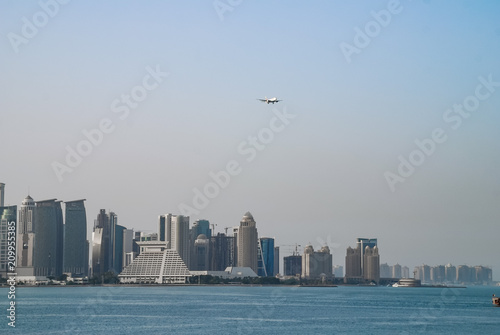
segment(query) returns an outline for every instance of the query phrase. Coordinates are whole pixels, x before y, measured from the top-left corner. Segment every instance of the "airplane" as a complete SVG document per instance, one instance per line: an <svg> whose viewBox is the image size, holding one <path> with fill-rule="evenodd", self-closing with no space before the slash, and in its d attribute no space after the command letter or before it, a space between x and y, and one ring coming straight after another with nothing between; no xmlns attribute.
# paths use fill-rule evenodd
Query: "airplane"
<svg viewBox="0 0 500 335"><path fill-rule="evenodd" d="M267 104L272 103L272 104L277 103L283 100L278 100L276 97L270 98L265 97L264 99L256 99L259 100L263 102L266 102Z"/></svg>

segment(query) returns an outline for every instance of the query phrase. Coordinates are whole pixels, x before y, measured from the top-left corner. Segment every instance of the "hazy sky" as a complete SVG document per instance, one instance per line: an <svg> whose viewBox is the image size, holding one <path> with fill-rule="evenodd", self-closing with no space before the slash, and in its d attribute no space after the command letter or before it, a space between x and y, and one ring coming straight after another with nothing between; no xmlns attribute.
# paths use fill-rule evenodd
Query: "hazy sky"
<svg viewBox="0 0 500 335"><path fill-rule="evenodd" d="M0 93L2 162L0 180L6 184L6 204L19 205L28 192L36 200L56 198L66 201L86 198L89 236L100 207L117 213L120 224L136 230L157 231L157 216L166 213L178 214L191 206L191 222L203 218L216 225L216 232L237 225L247 210L256 219L259 236L274 236L283 256L291 252L293 244L329 245L336 264L344 265L345 249L359 237L378 238L382 263L413 265L463 264L492 266L494 279L500 279L499 239L500 235L500 59L500 3L495 1L241 1L237 0L173 1L25 1L0 1ZM273 106L255 100L267 96L284 100Z"/></svg>

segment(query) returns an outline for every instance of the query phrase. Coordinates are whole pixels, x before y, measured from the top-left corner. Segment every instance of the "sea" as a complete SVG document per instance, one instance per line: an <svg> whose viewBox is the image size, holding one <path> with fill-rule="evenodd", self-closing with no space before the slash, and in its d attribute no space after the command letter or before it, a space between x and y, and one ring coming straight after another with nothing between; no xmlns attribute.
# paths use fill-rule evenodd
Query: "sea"
<svg viewBox="0 0 500 335"><path fill-rule="evenodd" d="M433 287L408 288L348 286L327 287L263 286L114 286L16 287L15 299L8 299L9 288L0 288L0 334L218 334L446 334L499 334L500 307L495 307L491 301L492 294L500 295L500 287L437 288ZM9 326L8 310L10 301L15 301L15 328Z"/></svg>

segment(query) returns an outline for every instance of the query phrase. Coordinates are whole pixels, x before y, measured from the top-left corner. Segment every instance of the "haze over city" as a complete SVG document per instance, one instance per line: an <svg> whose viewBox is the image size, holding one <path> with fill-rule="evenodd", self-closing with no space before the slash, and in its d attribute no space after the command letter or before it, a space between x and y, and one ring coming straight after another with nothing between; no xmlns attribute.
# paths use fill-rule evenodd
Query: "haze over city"
<svg viewBox="0 0 500 335"><path fill-rule="evenodd" d="M209 219L218 233L238 224L244 212L252 211L260 236L274 236L283 256L290 254L295 244L329 245L335 265L344 265L346 247L354 245L357 237L377 237L381 263L413 265L463 264L492 266L494 280L500 280L497 245L499 236L500 164L500 71L498 59L500 43L499 3L464 1L372 1L364 3L328 2L273 2L264 4L246 1L195 1L109 2L100 4L72 1L46 10L36 1L3 1L0 5L1 65L0 89L2 161L0 181L5 183L5 205L18 205L29 193L36 201L54 198L65 200L86 199L89 235L100 208L115 211L122 226L156 233L159 215L191 209L190 220ZM266 97L284 100L275 105L257 101Z"/></svg>

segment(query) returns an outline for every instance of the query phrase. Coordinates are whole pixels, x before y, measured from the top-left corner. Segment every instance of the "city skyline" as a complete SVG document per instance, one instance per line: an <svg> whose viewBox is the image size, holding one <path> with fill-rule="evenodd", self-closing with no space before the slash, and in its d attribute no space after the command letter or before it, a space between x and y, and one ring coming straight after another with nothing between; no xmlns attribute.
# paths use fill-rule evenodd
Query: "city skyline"
<svg viewBox="0 0 500 335"><path fill-rule="evenodd" d="M494 279L499 280L500 263L496 249L499 230L500 171L500 75L497 58L500 48L499 2L378 0L368 2L266 3L241 2L225 10L214 8L213 2L108 2L100 4L70 2L47 6L45 1L1 2L0 13L2 56L0 140L3 160L0 182L5 183L5 205L19 205L28 194L35 199L84 199L89 219L102 208L119 214L122 226L141 231L156 231L158 215L168 212L191 216L191 221L207 219L216 224L214 234L237 224L242 214L249 210L258 218L260 236L276 236L276 245L312 244L316 251L327 243L336 264L343 264L346 249L358 236L376 236L383 249L380 262L413 267L424 262L430 264L481 264L492 267ZM268 105L255 99L275 96L283 101ZM418 253L407 246L410 240L423 246ZM87 239L93 222L87 222ZM281 257L292 251L281 248Z"/></svg>
<svg viewBox="0 0 500 335"><path fill-rule="evenodd" d="M81 246L79 250L83 249L88 251L85 256L87 264L93 274L107 272L103 267L95 270L96 264L107 263L108 270L114 269L115 273L120 273L119 269L125 268L125 261L123 260L128 250L123 250L123 256L115 256L116 252L115 239L109 238L112 236L123 236L121 248L125 245L125 236L124 231L130 231L135 233L139 233L141 237L155 235L158 241L164 241L169 249L176 250L179 255L184 252L186 253L183 260L187 267L195 269L194 271L200 271L189 257L194 255L197 232L205 233L212 237L213 232L209 227L215 227L215 224L210 224L209 220L202 219L194 221L190 227L189 217L185 217L181 215L166 214L158 216L156 231L136 231L117 224L118 219L118 215L112 211L108 214L104 209L99 210L99 213L94 221L94 226L92 234L84 237L75 235L72 230L73 220L77 219L79 226L83 225L82 218L82 214L84 219L86 211L83 203L86 199L67 201L53 199L37 201L28 195L23 201L21 206L14 205L13 207L19 208L19 216L17 217L19 236L22 240L25 233L33 231L34 223L37 219L33 219L33 210L27 212L26 209L31 209L48 204L52 206L56 205L56 213L58 208L61 213L59 219L54 212L52 216L56 215L54 222L59 222L59 226L64 223L66 233L71 232L71 237L66 234L60 240L64 240L64 247L52 245L52 248L56 248L63 250L65 255L69 251L68 260L74 258L73 254L77 250L73 250L67 245L66 240L75 242ZM354 266L359 266L361 270L358 275L357 271L352 278L360 277L366 277L365 280L370 280L373 278L383 278L379 274L382 270L381 265L386 266L387 262L382 263L380 260L377 247L377 242L378 238L357 238L356 247L354 250L349 246L343 256L334 261L333 255L330 255L331 264L332 269L339 266L347 269L343 276L352 277L347 272L352 265L348 258L354 251L358 250L358 264ZM300 245L296 243L293 251L284 253L279 260L280 274L285 275L284 263L287 261L283 258L293 255L298 255L300 258L309 253L315 252L314 248L311 244L305 245L304 249L300 252ZM375 275L372 274L367 276L363 275L363 260L365 260L365 248L370 248L370 254L376 248L376 268L371 264L372 272L376 271ZM38 270L38 275L46 275L51 271L56 273L69 272L84 274L87 271L63 271L67 260L66 255L62 264L62 253L59 250L59 270L56 270L56 265L52 264L52 269ZM491 266L483 263L475 264L469 264L461 262L456 263L446 262L447 266L471 268L492 268ZM253 229L256 229L256 224L251 213L247 211L243 217L239 224L253 227ZM262 240L273 240L273 250L275 237L271 238L267 237L262 238L258 238L257 230L255 230L255 237L259 240L255 245L255 266L257 266L257 251L260 247ZM424 260L409 267L416 269L422 267L432 268L442 266L437 264L428 265ZM230 231L235 235L225 235L226 238L238 238L238 233L241 226L232 226ZM330 248L327 243L317 248L322 252L326 249L329 255L330 253ZM32 266L33 261L31 259L30 264L22 264L27 262L22 260L18 265L20 268L28 266ZM38 255L38 263L46 263L47 261L40 257L40 252ZM406 263L398 261L394 265L408 267ZM94 239L99 242L90 249L98 248L89 252L89 246L95 243ZM64 215L60 205L63 201L66 205ZM84 212L81 214L73 214L68 216L68 212L75 211ZM33 254L33 242L29 242L30 247L27 249ZM29 276L29 273L25 270L21 270L24 276ZM208 258L204 263L207 268L210 267ZM65 217L69 217L70 224L68 225ZM183 241L179 246L176 240ZM308 278L310 274L303 274L304 277ZM114 264L115 257L119 264ZM23 250L21 242L19 251ZM282 245L281 247L290 247L290 245ZM23 254L20 259L27 257ZM81 227L76 230L82 232ZM81 255L79 259L81 269ZM224 252L229 255L228 249ZM58 230L54 225L53 230ZM32 241L34 236L29 236ZM54 255L58 252L54 249ZM92 261L89 264L89 257ZM94 237L96 231L98 235ZM29 243L23 241L25 245ZM281 245L276 245L279 249ZM189 248L194 248L192 252ZM104 249L109 251L104 253ZM491 279L495 280L494 275ZM96 228L100 228L99 232ZM129 260L126 264L130 264Z"/></svg>

